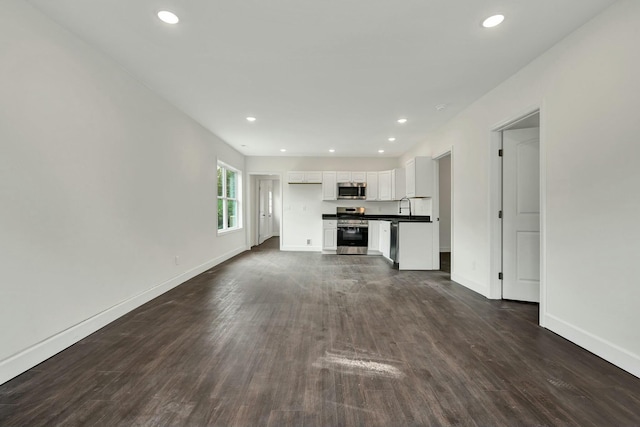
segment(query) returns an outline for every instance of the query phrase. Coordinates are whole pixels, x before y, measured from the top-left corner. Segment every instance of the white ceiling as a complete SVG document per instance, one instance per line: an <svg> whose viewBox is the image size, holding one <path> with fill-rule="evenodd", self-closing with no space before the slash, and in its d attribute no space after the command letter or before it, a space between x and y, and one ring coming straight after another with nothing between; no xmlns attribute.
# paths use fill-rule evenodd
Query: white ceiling
<svg viewBox="0 0 640 427"><path fill-rule="evenodd" d="M384 156L399 156L477 99L615 1L612 0L186 0L29 0L34 6L123 65L131 74L245 155L276 155L295 155L378 156L377 149L385 149ZM164 9L174 11L182 20L173 27L157 20L156 12ZM498 12L506 16L504 24L493 29L483 29L480 21ZM402 126L395 122L401 116L409 120ZM244 120L248 115L258 117L253 124ZM447 104L447 109L436 111L437 104ZM392 135L398 139L393 144L387 141Z"/></svg>

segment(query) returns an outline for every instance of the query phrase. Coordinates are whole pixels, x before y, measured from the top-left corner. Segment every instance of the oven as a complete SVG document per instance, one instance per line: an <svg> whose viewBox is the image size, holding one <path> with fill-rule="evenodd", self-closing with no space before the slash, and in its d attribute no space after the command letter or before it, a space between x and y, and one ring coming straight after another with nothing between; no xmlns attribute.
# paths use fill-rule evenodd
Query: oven
<svg viewBox="0 0 640 427"><path fill-rule="evenodd" d="M368 220L340 220L339 218L337 225L337 254L366 255L368 247Z"/></svg>
<svg viewBox="0 0 640 427"><path fill-rule="evenodd" d="M368 247L368 220L364 218L364 208L337 208L338 217L337 226L337 249L336 253L342 255L366 255Z"/></svg>

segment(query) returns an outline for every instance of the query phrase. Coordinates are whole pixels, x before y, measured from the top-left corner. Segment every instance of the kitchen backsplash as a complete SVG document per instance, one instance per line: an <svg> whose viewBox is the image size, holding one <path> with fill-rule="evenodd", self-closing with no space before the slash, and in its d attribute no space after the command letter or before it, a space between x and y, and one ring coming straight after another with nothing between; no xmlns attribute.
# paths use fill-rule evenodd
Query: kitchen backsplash
<svg viewBox="0 0 640 427"><path fill-rule="evenodd" d="M352 207L365 207L367 213L372 214L382 214L391 215L399 213L399 202L395 201L373 201L351 200L338 200L334 201L322 201L322 214L335 214L337 206ZM432 209L431 199L411 199L412 215L431 215ZM408 209L403 209L409 206L406 200L402 202L403 210L402 214L408 215Z"/></svg>

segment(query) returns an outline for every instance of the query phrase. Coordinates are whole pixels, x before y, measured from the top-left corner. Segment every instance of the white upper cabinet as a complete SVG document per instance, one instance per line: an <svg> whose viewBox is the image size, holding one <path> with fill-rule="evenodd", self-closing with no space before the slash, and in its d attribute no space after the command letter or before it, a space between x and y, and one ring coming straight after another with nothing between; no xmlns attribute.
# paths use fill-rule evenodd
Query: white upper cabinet
<svg viewBox="0 0 640 427"><path fill-rule="evenodd" d="M415 157L414 159L407 161L405 169L406 173L406 193L407 197L415 197Z"/></svg>
<svg viewBox="0 0 640 427"><path fill-rule="evenodd" d="M305 177L305 172L288 172L287 177L288 175L288 183L304 183Z"/></svg>
<svg viewBox="0 0 640 427"><path fill-rule="evenodd" d="M321 184L322 182L322 172L305 172L305 178L307 183L314 183Z"/></svg>
<svg viewBox="0 0 640 427"><path fill-rule="evenodd" d="M316 171L292 171L287 173L288 183L293 184L322 184L322 172Z"/></svg>
<svg viewBox="0 0 640 427"><path fill-rule="evenodd" d="M406 196L406 173L405 168L397 168L391 171L391 190L392 192L391 196L391 200L399 200Z"/></svg>
<svg viewBox="0 0 640 427"><path fill-rule="evenodd" d="M416 157L406 162L406 196L412 198L429 197L433 197L434 188L434 160L428 157Z"/></svg>
<svg viewBox="0 0 640 427"><path fill-rule="evenodd" d="M351 182L351 172L337 172L337 182Z"/></svg>
<svg viewBox="0 0 640 427"><path fill-rule="evenodd" d="M355 182L362 183L366 182L366 172L346 172L342 171L337 173L337 182Z"/></svg>
<svg viewBox="0 0 640 427"><path fill-rule="evenodd" d="M392 178L391 180L392 171L382 171L378 173L378 195L377 200L384 201L392 201Z"/></svg>
<svg viewBox="0 0 640 427"><path fill-rule="evenodd" d="M379 200L378 189L378 172L366 172L366 200L374 201L375 200Z"/></svg>
<svg viewBox="0 0 640 427"><path fill-rule="evenodd" d="M323 200L337 200L337 172L323 172L322 176L322 180Z"/></svg>
<svg viewBox="0 0 640 427"><path fill-rule="evenodd" d="M366 174L368 173L360 171L362 172L352 172L351 175L351 182L364 183L366 182Z"/></svg>

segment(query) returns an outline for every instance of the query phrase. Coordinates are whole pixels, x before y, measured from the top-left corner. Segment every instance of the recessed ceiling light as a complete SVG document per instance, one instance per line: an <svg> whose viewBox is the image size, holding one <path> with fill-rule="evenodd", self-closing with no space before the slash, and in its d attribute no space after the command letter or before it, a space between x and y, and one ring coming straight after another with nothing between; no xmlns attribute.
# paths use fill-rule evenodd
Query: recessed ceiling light
<svg viewBox="0 0 640 427"><path fill-rule="evenodd" d="M407 119L405 118L401 118L397 120L397 123L402 124L403 124L407 122Z"/></svg>
<svg viewBox="0 0 640 427"><path fill-rule="evenodd" d="M396 138L395 137L392 137L388 138L389 143L390 142L392 142L396 141Z"/></svg>
<svg viewBox="0 0 640 427"><path fill-rule="evenodd" d="M157 15L159 19L168 24L176 24L179 22L179 18L173 13L169 11L163 11L158 11Z"/></svg>
<svg viewBox="0 0 640 427"><path fill-rule="evenodd" d="M482 24L484 28L491 28L496 26L500 24L504 21L505 17L502 15L498 14L490 17L484 20Z"/></svg>
<svg viewBox="0 0 640 427"><path fill-rule="evenodd" d="M286 152L286 149L282 148L284 149L280 149L281 152Z"/></svg>
<svg viewBox="0 0 640 427"><path fill-rule="evenodd" d="M335 151L335 149L329 149L329 152L334 153Z"/></svg>
<svg viewBox="0 0 640 427"><path fill-rule="evenodd" d="M250 122L255 122L256 120L256 118L251 116L247 117L246 116L246 120Z"/></svg>
<svg viewBox="0 0 640 427"><path fill-rule="evenodd" d="M384 150L380 149L379 151L378 149L378 153L384 153Z"/></svg>

